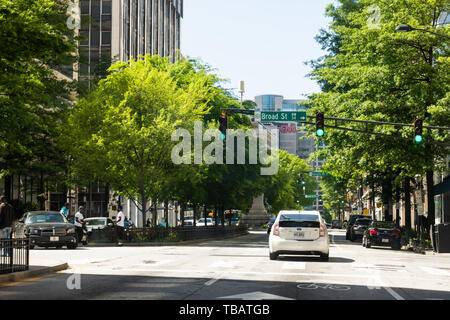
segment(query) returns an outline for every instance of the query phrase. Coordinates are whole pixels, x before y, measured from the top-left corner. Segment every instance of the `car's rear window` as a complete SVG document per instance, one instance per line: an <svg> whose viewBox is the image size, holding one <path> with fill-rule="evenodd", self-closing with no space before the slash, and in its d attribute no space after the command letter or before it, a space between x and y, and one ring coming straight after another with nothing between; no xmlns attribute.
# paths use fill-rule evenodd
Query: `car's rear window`
<svg viewBox="0 0 450 320"><path fill-rule="evenodd" d="M366 225L366 226L370 224L372 221L368 219L359 219L357 220L356 220L355 224L362 225Z"/></svg>
<svg viewBox="0 0 450 320"><path fill-rule="evenodd" d="M391 229L395 228L395 224L393 222L389 222L377 221L378 222L374 222L373 225L374 227L379 228Z"/></svg>
<svg viewBox="0 0 450 320"><path fill-rule="evenodd" d="M99 225L103 226L106 225L106 220L104 219L90 219L92 220L87 220L86 223L87 226Z"/></svg>
<svg viewBox="0 0 450 320"><path fill-rule="evenodd" d="M320 226L320 222L319 217L318 215L306 214L282 214L280 215L279 226L282 227L294 227L315 228L319 228Z"/></svg>

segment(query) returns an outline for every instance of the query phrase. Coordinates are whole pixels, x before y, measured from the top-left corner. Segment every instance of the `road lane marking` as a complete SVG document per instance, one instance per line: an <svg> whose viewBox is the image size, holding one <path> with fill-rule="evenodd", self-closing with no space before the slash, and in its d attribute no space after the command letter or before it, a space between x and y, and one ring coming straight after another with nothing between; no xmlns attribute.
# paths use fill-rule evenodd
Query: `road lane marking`
<svg viewBox="0 0 450 320"><path fill-rule="evenodd" d="M208 281L203 285L207 286L210 286L217 282L217 281L221 279L218 278L214 278L216 279L212 279Z"/></svg>
<svg viewBox="0 0 450 320"><path fill-rule="evenodd" d="M306 263L304 262L285 262L282 267L282 269L293 270L305 270L306 268Z"/></svg>
<svg viewBox="0 0 450 320"><path fill-rule="evenodd" d="M437 275L450 276L450 272L441 269L429 267L420 267L422 270L429 274L433 275Z"/></svg>

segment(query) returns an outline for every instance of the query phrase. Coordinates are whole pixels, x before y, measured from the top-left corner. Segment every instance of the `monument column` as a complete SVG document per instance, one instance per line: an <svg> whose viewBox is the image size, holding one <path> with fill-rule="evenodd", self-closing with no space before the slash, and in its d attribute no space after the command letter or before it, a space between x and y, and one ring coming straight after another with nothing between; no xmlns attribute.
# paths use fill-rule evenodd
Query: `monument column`
<svg viewBox="0 0 450 320"><path fill-rule="evenodd" d="M261 226L266 223L270 219L270 215L265 208L264 203L264 195L262 195L254 199L252 207L247 215L243 215L241 218L241 222L242 224L246 224L250 227Z"/></svg>

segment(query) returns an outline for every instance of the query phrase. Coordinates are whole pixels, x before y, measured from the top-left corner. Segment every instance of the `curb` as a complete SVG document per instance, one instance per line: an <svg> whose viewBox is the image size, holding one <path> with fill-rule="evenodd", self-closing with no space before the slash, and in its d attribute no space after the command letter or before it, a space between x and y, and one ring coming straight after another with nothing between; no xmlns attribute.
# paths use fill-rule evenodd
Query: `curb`
<svg viewBox="0 0 450 320"><path fill-rule="evenodd" d="M35 270L31 270L20 272L3 275L0 275L0 283L11 282L19 281L22 280L50 273L52 273L68 269L69 267L67 263L62 264L49 267L43 267Z"/></svg>

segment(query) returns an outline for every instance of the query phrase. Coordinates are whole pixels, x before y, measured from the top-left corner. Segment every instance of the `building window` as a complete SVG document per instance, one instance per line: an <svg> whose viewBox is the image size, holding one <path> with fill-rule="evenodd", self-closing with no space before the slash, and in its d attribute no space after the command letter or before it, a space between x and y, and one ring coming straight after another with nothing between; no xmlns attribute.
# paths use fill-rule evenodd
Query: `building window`
<svg viewBox="0 0 450 320"><path fill-rule="evenodd" d="M102 14L105 15L111 15L112 13L112 9L111 0L103 0L102 5Z"/></svg>
<svg viewBox="0 0 450 320"><path fill-rule="evenodd" d="M146 23L145 0L140 0L139 3L139 54L144 56L145 52L145 29Z"/></svg>
<svg viewBox="0 0 450 320"><path fill-rule="evenodd" d="M110 45L111 43L111 32L107 31L103 31L102 34L102 45Z"/></svg>
<svg viewBox="0 0 450 320"><path fill-rule="evenodd" d="M89 15L90 13L90 1L88 0L83 0L85 1L81 1L80 6L81 14L84 15Z"/></svg>

